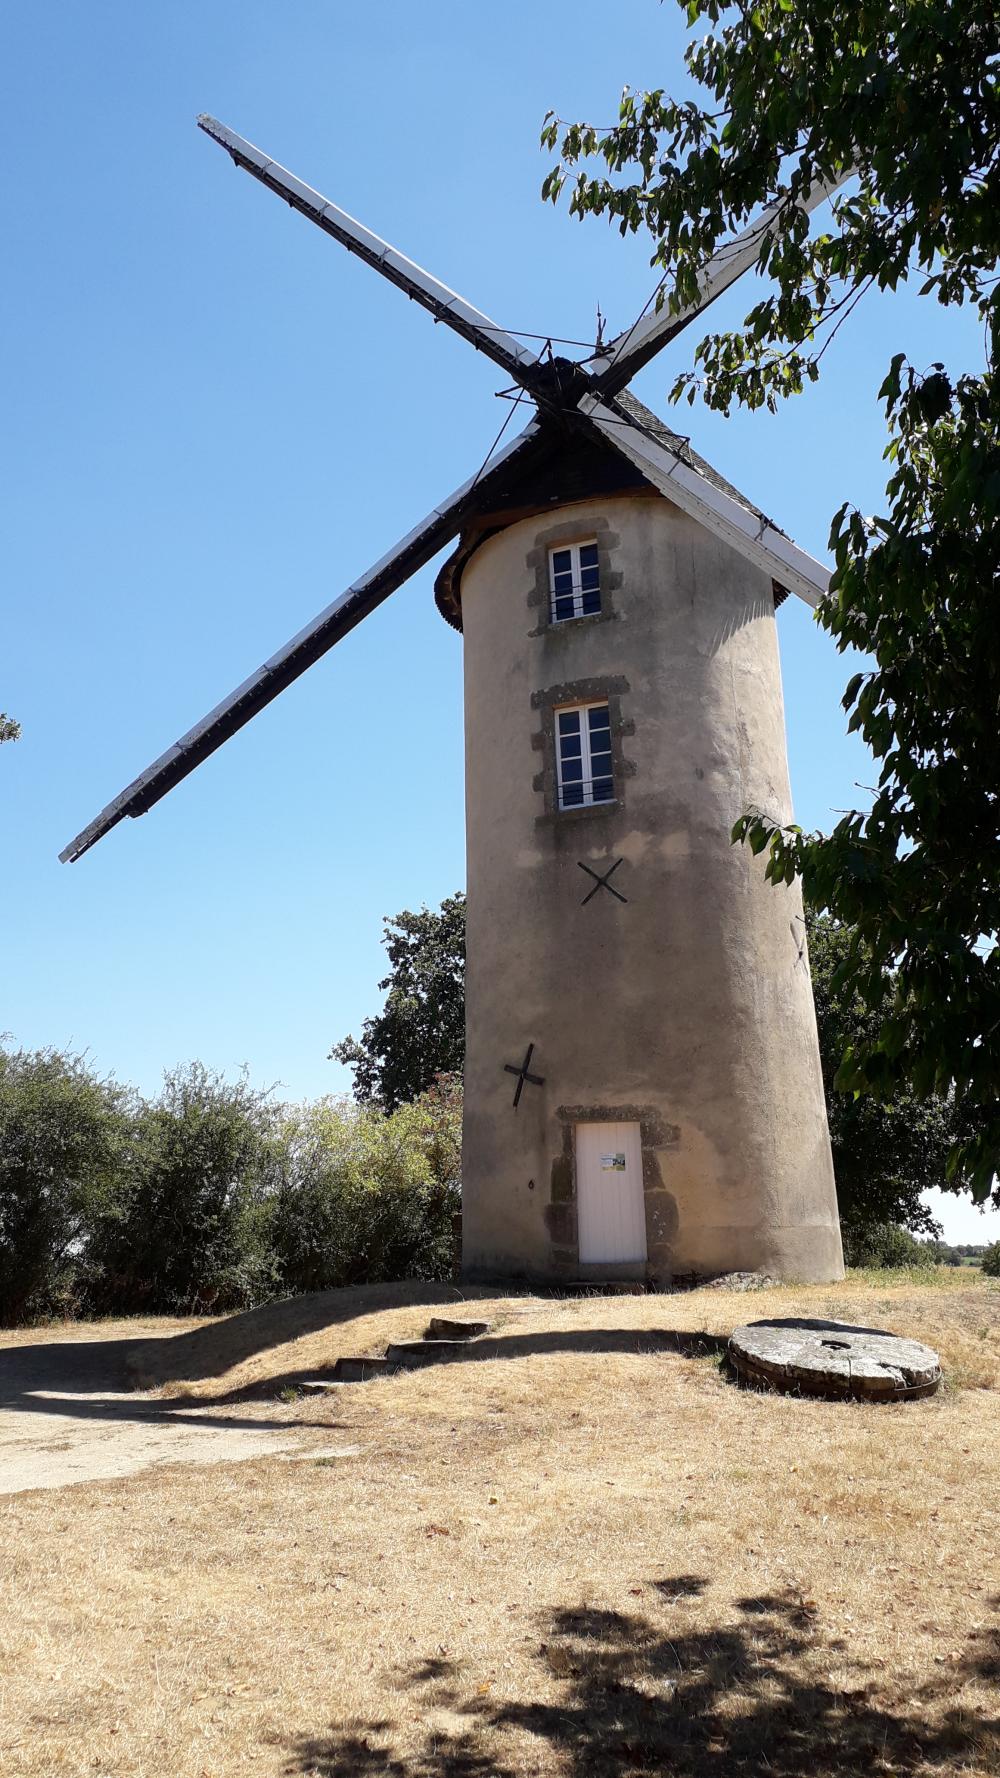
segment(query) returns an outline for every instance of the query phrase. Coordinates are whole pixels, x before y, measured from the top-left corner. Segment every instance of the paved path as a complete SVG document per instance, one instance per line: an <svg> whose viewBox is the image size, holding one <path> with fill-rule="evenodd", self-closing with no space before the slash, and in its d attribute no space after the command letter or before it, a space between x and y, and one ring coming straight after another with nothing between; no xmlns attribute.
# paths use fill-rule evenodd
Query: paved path
<svg viewBox="0 0 1000 1778"><path fill-rule="evenodd" d="M124 1388L126 1355L142 1334L119 1324L88 1329L85 1339L71 1333L28 1332L7 1336L0 1346L0 1496L30 1489L60 1487L76 1482L125 1476L156 1465L230 1461L291 1451L302 1442L293 1408L277 1403L242 1403L230 1406L184 1404Z"/></svg>

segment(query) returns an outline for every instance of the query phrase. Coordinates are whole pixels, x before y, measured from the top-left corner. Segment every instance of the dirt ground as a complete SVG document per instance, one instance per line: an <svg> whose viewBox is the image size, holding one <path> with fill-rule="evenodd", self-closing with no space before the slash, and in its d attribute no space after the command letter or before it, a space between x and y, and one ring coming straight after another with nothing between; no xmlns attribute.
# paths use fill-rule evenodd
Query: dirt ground
<svg viewBox="0 0 1000 1778"><path fill-rule="evenodd" d="M275 1402L216 1409L199 1404L184 1409L132 1388L126 1362L139 1337L163 1339L187 1330L189 1322L144 1324L110 1322L27 1334L0 1335L0 1495L123 1476L166 1463L202 1464L236 1460L293 1449L297 1441L293 1409Z"/></svg>
<svg viewBox="0 0 1000 1778"><path fill-rule="evenodd" d="M127 1778L354 1778L513 1778L520 1775L834 1778L874 1773L1000 1775L1000 1291L954 1273L931 1284L856 1278L844 1286L740 1295L703 1290L676 1297L511 1298L476 1304L496 1325L481 1357L345 1389L321 1400L291 1399L297 1377L422 1328L431 1302L449 1298L431 1287L329 1294L213 1324L63 1330L37 1340L9 1335L0 1351L0 1379L21 1369L16 1412L51 1435L51 1396L85 1445L115 1444L129 1407L147 1454L128 1474L0 1498L0 1772L7 1778L105 1773ZM797 1312L882 1325L938 1346L948 1384L935 1398L892 1407L801 1400L737 1390L718 1368L725 1337L737 1321ZM170 1438L275 1440L248 1461L199 1463L170 1455ZM128 1396L125 1374L160 1391Z"/></svg>

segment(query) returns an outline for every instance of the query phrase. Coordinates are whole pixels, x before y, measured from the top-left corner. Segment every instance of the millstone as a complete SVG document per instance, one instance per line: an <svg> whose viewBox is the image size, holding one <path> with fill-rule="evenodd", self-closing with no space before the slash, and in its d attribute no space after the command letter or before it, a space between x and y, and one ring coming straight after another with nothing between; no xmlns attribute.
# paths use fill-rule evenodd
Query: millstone
<svg viewBox="0 0 1000 1778"><path fill-rule="evenodd" d="M736 1328L729 1342L729 1357L741 1380L804 1394L885 1401L927 1395L936 1391L942 1375L938 1355L926 1345L880 1330L818 1319L799 1318L766 1320Z"/></svg>

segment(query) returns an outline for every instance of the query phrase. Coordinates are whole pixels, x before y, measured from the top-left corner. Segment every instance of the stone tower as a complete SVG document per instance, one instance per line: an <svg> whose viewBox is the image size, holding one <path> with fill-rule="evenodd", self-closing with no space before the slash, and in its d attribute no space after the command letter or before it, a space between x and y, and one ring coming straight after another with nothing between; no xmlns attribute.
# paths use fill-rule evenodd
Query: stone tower
<svg viewBox="0 0 1000 1778"><path fill-rule="evenodd" d="M657 1279L747 1270L811 1281L841 1277L843 1262L800 891L766 884L762 861L729 840L733 824L749 804L791 818L772 577L665 497L617 454L574 442L508 489L500 507L479 514L437 580L438 606L464 630L468 878L467 1058L463 1171L464 1272L470 1277ZM690 452L699 473L741 498ZM629 397L646 425L678 442Z"/></svg>

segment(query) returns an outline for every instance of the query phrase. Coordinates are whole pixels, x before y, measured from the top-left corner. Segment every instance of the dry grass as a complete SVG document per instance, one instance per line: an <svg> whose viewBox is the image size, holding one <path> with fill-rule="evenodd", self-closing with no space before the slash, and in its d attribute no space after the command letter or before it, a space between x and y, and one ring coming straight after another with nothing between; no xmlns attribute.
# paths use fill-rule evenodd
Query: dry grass
<svg viewBox="0 0 1000 1778"><path fill-rule="evenodd" d="M410 1282L338 1289L280 1301L241 1315L189 1323L181 1337L139 1339L129 1356L129 1368L137 1385L209 1399L254 1392L266 1385L273 1390L289 1378L331 1370L339 1356L377 1350L391 1340L421 1336L429 1314L442 1306L445 1313L458 1302L490 1297L489 1291Z"/></svg>
<svg viewBox="0 0 1000 1778"><path fill-rule="evenodd" d="M1000 1773L1000 1513L1000 1293L961 1276L947 1286L865 1279L822 1291L497 1301L494 1357L355 1387L303 1408L303 1461L150 1471L134 1479L0 1501L0 1770L6 1778L102 1772L136 1778L388 1774L398 1778L507 1778L511 1774L727 1778L734 1772L839 1778L856 1773ZM714 1356L735 1321L799 1311L890 1326L938 1346L951 1380L936 1398L890 1409L743 1393L723 1381ZM144 1347L143 1361L170 1386L203 1399L268 1387L422 1327L432 1293L356 1294L269 1310ZM348 1444L363 1447L353 1458L318 1454Z"/></svg>
<svg viewBox="0 0 1000 1778"><path fill-rule="evenodd" d="M166 1344L163 1333L168 1332L172 1338L190 1331L205 1330L208 1325L203 1318L134 1317L125 1319L109 1318L86 1321L65 1321L46 1323L33 1327L0 1328L0 1353L10 1348L22 1348L30 1341L42 1345L61 1344L87 1346L109 1329L116 1336L133 1339L137 1342L149 1340L150 1347L162 1348Z"/></svg>

